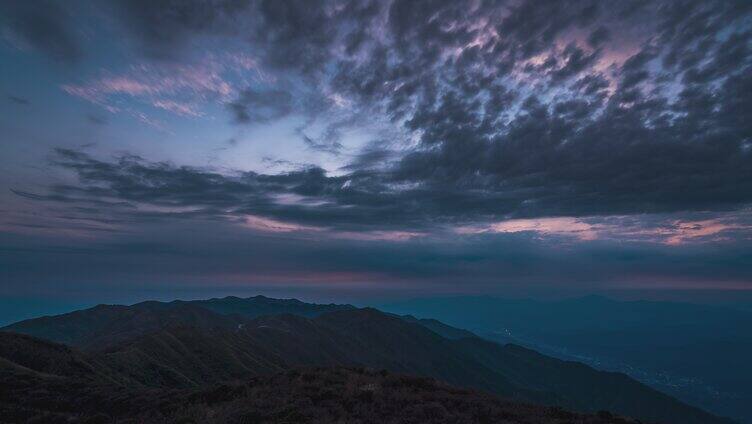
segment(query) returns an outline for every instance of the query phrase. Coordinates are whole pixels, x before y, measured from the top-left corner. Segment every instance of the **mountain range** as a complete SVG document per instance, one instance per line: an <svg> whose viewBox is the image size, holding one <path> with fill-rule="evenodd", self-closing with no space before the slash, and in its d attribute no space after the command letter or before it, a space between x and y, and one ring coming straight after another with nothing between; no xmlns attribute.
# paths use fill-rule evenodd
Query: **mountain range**
<svg viewBox="0 0 752 424"><path fill-rule="evenodd" d="M334 422L385 423L453 423L464 422L487 423L592 424L634 424L638 422L604 412L592 415L567 412L559 408L545 407L501 400L497 397L471 390L455 388L435 380L361 368L330 367L294 369L247 379L243 382L225 383L195 390L154 389L134 388L112 379L111 371L100 362L65 346L18 334L0 333L3 358L0 362L0 423L119 423L123 424L166 423L198 424L283 423L330 423Z"/></svg>
<svg viewBox="0 0 752 424"><path fill-rule="evenodd" d="M197 301L145 302L129 306L105 305L61 315L21 321L1 329L0 366L5 387L18 386L27 391L54 391L55 384L76 387L67 393L106 393L107 400L93 398L91 402L115 402L108 410L127 412L133 398L165 399L166 404L181 403L173 397L204 392L222 384L246 388L249 378L268 383L270 378L304 366L346 370L342 379L349 380L352 366L431 378L451 385L497 395L514 402L529 402L591 413L602 411L652 422L710 424L731 422L680 402L621 373L599 371L577 362L559 360L515 344L499 344L438 321L385 313L375 309L332 304L322 305L259 296L245 299L233 297ZM2 405L8 413L33 406L4 393ZM140 410L162 407L150 403ZM370 378L379 379L370 370ZM90 399L79 394L76 399Z"/></svg>
<svg viewBox="0 0 752 424"><path fill-rule="evenodd" d="M752 423L752 367L748 366L752 353L752 311L736 307L661 301L626 301L591 295L583 297L548 301L488 297L440 297L408 300L378 307L394 313L411 313L421 317L433 317L451 325L468 329L485 338L502 343L515 343L563 359L580 361L601 369L624 372L646 384L688 403L721 415L730 416L744 423Z"/></svg>

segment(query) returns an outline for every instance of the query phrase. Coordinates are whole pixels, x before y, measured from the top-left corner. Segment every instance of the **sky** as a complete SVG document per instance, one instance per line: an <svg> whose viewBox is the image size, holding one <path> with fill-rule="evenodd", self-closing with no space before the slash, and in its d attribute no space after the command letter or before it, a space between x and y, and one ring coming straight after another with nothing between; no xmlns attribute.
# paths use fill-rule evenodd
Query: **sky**
<svg viewBox="0 0 752 424"><path fill-rule="evenodd" d="M733 298L752 294L752 3L748 1L482 1L318 1L191 0L9 1L0 3L0 298L7 302L77 303L247 293L303 293L310 297L360 296L366 298L453 294L536 295L627 292L676 293L700 301L710 292Z"/></svg>

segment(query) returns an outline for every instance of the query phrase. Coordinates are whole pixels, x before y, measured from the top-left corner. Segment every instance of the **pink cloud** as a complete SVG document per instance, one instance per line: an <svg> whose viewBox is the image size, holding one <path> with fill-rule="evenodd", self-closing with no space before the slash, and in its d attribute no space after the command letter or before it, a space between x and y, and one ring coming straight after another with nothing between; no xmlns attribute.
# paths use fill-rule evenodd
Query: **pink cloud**
<svg viewBox="0 0 752 424"><path fill-rule="evenodd" d="M499 233L508 233L531 232L537 233L544 236L567 236L574 237L581 240L594 240L598 238L597 227L594 225L572 217L557 217L553 218L525 219L517 219L498 222L483 226L465 226L456 228L455 232L462 234Z"/></svg>
<svg viewBox="0 0 752 424"><path fill-rule="evenodd" d="M194 116L201 116L204 114L197 110L193 105L186 103L179 102L171 100L157 100L153 102L153 106L169 111L179 115Z"/></svg>
<svg viewBox="0 0 752 424"><path fill-rule="evenodd" d="M341 239L365 241L388 241L399 242L406 241L427 235L421 232L403 231L364 231L360 232L354 231L329 231L329 228L297 224L254 215L246 215L241 222L241 226L257 231L272 233L308 233L315 232L322 236Z"/></svg>
<svg viewBox="0 0 752 424"><path fill-rule="evenodd" d="M367 231L363 232L337 232L333 235L338 238L366 241L398 241L398 242L410 240L414 238L425 236L426 233L406 231Z"/></svg>
<svg viewBox="0 0 752 424"><path fill-rule="evenodd" d="M481 225L470 225L453 228L455 233L463 235L490 233L512 233L531 232L540 237L560 236L571 237L582 241L611 240L661 243L668 245L678 245L694 242L721 242L727 239L724 234L731 230L748 233L752 231L752 225L746 224L737 215L732 214L711 219L693 220L681 220L673 218L623 216L582 218L564 217L529 219L516 219Z"/></svg>
<svg viewBox="0 0 752 424"><path fill-rule="evenodd" d="M318 227L301 225L293 223L285 222L253 215L248 215L243 219L242 224L244 227L263 232L282 233L306 231L322 231L324 228Z"/></svg>
<svg viewBox="0 0 752 424"><path fill-rule="evenodd" d="M114 78L106 78L100 81L100 88L103 93L121 93L136 96L158 92L159 87L127 77L116 77Z"/></svg>
<svg viewBox="0 0 752 424"><path fill-rule="evenodd" d="M745 228L741 226L725 223L718 220L712 220L692 221L683 222L679 221L674 222L674 227L668 231L672 234L665 240L665 244L674 245L684 244L692 240L702 239L706 239L712 236L716 236L725 231Z"/></svg>
<svg viewBox="0 0 752 424"><path fill-rule="evenodd" d="M237 90L235 84L248 84L248 71L253 71L251 79L261 81L263 76L254 59L248 56L227 54L219 56L210 55L192 64L143 64L131 66L125 73L108 75L79 84L64 84L60 88L69 94L107 108L113 113L122 109L117 105L122 98L129 98L181 116L202 116L201 104L217 102L222 104L232 98Z"/></svg>

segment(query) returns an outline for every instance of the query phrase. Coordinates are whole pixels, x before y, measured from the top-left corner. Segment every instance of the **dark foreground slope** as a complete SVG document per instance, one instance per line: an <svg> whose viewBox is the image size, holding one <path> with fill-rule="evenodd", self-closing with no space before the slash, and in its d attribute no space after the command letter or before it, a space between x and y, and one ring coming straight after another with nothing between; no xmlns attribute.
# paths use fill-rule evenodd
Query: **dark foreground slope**
<svg viewBox="0 0 752 424"><path fill-rule="evenodd" d="M605 410L650 421L683 424L708 424L729 422L682 403L621 374L600 372L579 363L557 360L517 346L492 343L437 322L427 322L385 314L373 309L338 307L332 312L295 303L295 307L309 312L309 317L289 314L262 316L253 313L252 304L257 301L252 298L244 305L233 305L233 311L244 310L243 314L217 314L194 303L178 302L166 303L150 302L129 307L100 307L65 315L22 322L9 327L14 331L56 336L58 341L75 340L73 344L84 349L89 361L98 364L128 387L139 390L162 389L198 390L211 385L269 375L298 367L320 367L361 366L435 378L457 386L479 389L517 400L564 407L586 412ZM270 302L263 300L266 311ZM230 303L243 303L235 298Z"/></svg>
<svg viewBox="0 0 752 424"><path fill-rule="evenodd" d="M344 423L537 423L543 424L630 423L634 421L602 413L598 415L575 414L564 410L503 401L495 397L469 390L458 389L435 380L364 369L331 368L293 370L272 376L253 379L245 384L220 386L214 389L186 396L155 414L148 415L148 420L156 422L237 423L253 422Z"/></svg>
<svg viewBox="0 0 752 424"><path fill-rule="evenodd" d="M0 355L0 423L110 423L321 423L344 422L377 423L563 423L622 424L634 422L604 412L594 415L572 413L556 408L536 406L500 400L493 396L469 390L458 389L431 379L407 376L359 368L328 368L296 369L249 379L240 383L217 385L196 390L138 389L114 382L110 377L112 371L97 363L95 358L63 346L20 335L0 333L0 342L4 347Z"/></svg>

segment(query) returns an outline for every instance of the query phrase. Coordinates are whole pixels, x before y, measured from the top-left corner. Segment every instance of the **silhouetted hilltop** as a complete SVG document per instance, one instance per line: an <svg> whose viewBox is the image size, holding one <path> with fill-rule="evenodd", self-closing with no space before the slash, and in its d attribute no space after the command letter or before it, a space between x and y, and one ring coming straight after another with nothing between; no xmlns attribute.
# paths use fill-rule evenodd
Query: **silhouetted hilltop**
<svg viewBox="0 0 752 424"><path fill-rule="evenodd" d="M276 299L259 295L254 297L242 298L231 296L220 298L214 298L206 300L197 300L185 302L192 305L196 305L220 314L229 315L235 314L248 318L254 318L265 315L272 315L286 313L308 317L313 317L325 313L339 310L354 309L353 305L337 304L320 304L306 303L296 299Z"/></svg>
<svg viewBox="0 0 752 424"><path fill-rule="evenodd" d="M434 320L427 321L387 314L371 308L361 309L340 305L311 305L296 301L278 301L265 298L207 300L214 309L204 308L202 302L146 302L131 306L101 306L68 314L25 321L9 326L6 330L45 336L80 347L84 352L64 348L9 333L3 336L25 346L30 353L2 355L14 366L22 366L27 355L43 357L66 354L93 368L96 384L111 384L138 393L142 391L199 390L215 384L243 381L301 367L365 367L434 378L457 386L477 389L520 401L560 406L585 412L603 410L651 421L688 424L708 424L729 422L682 403L619 373L600 372L582 364L558 360L515 345L502 345L484 340ZM216 313L220 308L228 314ZM86 384L93 378L87 374Z"/></svg>

